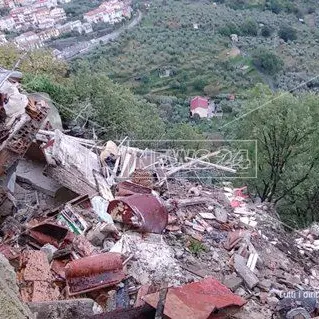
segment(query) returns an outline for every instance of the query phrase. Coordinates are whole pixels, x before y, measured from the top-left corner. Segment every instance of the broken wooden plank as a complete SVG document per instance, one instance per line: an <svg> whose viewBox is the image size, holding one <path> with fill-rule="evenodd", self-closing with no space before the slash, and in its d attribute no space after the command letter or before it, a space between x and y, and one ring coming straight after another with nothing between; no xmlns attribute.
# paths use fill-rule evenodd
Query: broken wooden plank
<svg viewBox="0 0 319 319"><path fill-rule="evenodd" d="M257 261L258 257L258 255L255 251L255 253L251 253L248 259L247 266L251 271L254 271Z"/></svg>
<svg viewBox="0 0 319 319"><path fill-rule="evenodd" d="M172 168L171 170L166 173L166 178L167 178L182 170L184 170L191 167L194 163L198 162L198 160L202 160L207 159L214 156L218 155L220 152L221 151L217 151L215 152L214 152L207 154L203 156L198 159L194 159L181 165L177 167Z"/></svg>
<svg viewBox="0 0 319 319"><path fill-rule="evenodd" d="M188 157L186 157L187 160L191 160L195 161L194 162L195 165L196 163L211 167L216 169L219 170L226 171L224 172L236 173L236 170L228 167L217 164L212 163L208 162L198 159L193 160L193 159Z"/></svg>

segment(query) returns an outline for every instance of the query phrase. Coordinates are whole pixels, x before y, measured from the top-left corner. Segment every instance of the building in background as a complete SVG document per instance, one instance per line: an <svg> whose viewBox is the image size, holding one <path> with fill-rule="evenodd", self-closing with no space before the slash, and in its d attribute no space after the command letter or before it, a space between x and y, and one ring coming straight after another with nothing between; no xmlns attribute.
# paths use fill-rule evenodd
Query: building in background
<svg viewBox="0 0 319 319"><path fill-rule="evenodd" d="M83 16L85 21L89 23L97 23L101 22L113 24L122 20L123 18L131 16L131 7L123 2L121 1L113 0L111 1L103 2L99 7L84 14Z"/></svg>
<svg viewBox="0 0 319 319"><path fill-rule="evenodd" d="M34 49L39 48L43 46L43 42L39 36L39 35L31 31L27 32L26 32L18 36L14 39L14 41L18 48L23 49Z"/></svg>
<svg viewBox="0 0 319 319"><path fill-rule="evenodd" d="M8 16L0 19L0 30L12 31L16 26L16 24L13 18L9 16Z"/></svg>
<svg viewBox="0 0 319 319"><path fill-rule="evenodd" d="M0 33L0 45L4 44L8 42L5 35L6 34Z"/></svg>

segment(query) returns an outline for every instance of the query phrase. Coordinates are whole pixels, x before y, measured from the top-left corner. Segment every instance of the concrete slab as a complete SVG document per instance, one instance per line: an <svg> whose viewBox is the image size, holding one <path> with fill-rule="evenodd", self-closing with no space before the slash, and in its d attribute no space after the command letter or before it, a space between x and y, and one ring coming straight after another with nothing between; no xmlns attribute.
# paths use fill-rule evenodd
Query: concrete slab
<svg viewBox="0 0 319 319"><path fill-rule="evenodd" d="M49 177L43 175L44 164L40 163L34 161L20 160L16 171L17 181L23 182L31 185L35 189L40 191L50 196L54 197L56 193L62 186L53 179Z"/></svg>

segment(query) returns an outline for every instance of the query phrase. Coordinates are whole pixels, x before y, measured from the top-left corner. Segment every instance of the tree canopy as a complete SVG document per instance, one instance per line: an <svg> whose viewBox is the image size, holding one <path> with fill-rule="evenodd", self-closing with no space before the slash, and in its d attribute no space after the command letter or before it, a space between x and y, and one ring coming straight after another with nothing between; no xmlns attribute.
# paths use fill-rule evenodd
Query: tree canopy
<svg viewBox="0 0 319 319"><path fill-rule="evenodd" d="M319 146L317 142L319 135L319 129L317 123L318 117L317 96L309 93L298 97L282 92L273 95L266 86L257 86L250 94L249 101L242 111L240 115L249 114L237 122L233 129L234 136L239 139L250 139L257 140L258 146L258 165L257 178L248 180L249 185L252 191L257 193L262 201L271 201L279 205L280 211L289 220L293 215L293 220L303 221L318 215L310 199L318 199ZM300 202L296 207L287 209L287 203Z"/></svg>

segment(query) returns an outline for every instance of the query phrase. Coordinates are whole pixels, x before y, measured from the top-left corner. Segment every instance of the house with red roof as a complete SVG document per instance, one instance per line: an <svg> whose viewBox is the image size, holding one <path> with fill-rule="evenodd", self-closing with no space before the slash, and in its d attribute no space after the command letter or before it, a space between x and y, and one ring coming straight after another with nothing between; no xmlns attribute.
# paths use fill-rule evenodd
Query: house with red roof
<svg viewBox="0 0 319 319"><path fill-rule="evenodd" d="M201 118L205 118L220 117L223 115L221 109L216 105L215 105L214 101L210 101L208 98L199 96L195 96L197 97L192 98L190 102L190 114L192 117L196 114Z"/></svg>
<svg viewBox="0 0 319 319"><path fill-rule="evenodd" d="M202 118L207 118L209 113L209 102L208 98L203 97L199 96L195 96L197 97L192 98L190 102L190 110L191 116L195 116L193 115L197 114Z"/></svg>

